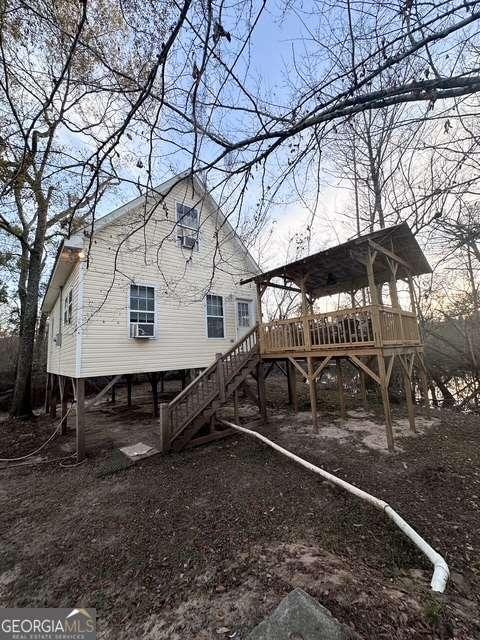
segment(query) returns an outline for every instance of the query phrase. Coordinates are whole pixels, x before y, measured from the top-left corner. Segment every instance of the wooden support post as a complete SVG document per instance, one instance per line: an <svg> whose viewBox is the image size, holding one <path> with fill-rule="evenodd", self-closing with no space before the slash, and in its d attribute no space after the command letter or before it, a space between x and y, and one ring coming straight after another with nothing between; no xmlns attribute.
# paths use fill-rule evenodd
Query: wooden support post
<svg viewBox="0 0 480 640"><path fill-rule="evenodd" d="M303 332L303 346L306 351L311 351L311 344L310 325L307 316L309 312L309 308L306 291L305 284L303 280L301 284L302 308Z"/></svg>
<svg viewBox="0 0 480 640"><path fill-rule="evenodd" d="M224 370L223 366L222 353L215 353L216 362L216 371L217 383L219 394L219 398L220 402L224 403L226 398L225 393L226 392L225 385L225 379Z"/></svg>
<svg viewBox="0 0 480 640"><path fill-rule="evenodd" d="M209 429L209 434L212 434L216 432L216 426L217 420L216 413L213 413L210 418L208 431Z"/></svg>
<svg viewBox="0 0 480 640"><path fill-rule="evenodd" d="M366 380L364 371L360 370L359 372L360 380L360 392L363 406L366 410L368 407L367 391L366 384Z"/></svg>
<svg viewBox="0 0 480 640"><path fill-rule="evenodd" d="M85 379L79 377L76 381L76 437L77 461L80 462L84 459L85 455Z"/></svg>
<svg viewBox="0 0 480 640"><path fill-rule="evenodd" d="M169 407L168 403L161 403L159 407L159 452L167 452L170 447L170 414Z"/></svg>
<svg viewBox="0 0 480 640"><path fill-rule="evenodd" d="M56 374L51 374L51 384L50 407L50 416L52 419L56 418L57 413L58 387L57 385Z"/></svg>
<svg viewBox="0 0 480 640"><path fill-rule="evenodd" d="M264 366L261 360L257 366L257 387L259 407L260 414L265 424L268 420L266 404L266 392L264 370Z"/></svg>
<svg viewBox="0 0 480 640"><path fill-rule="evenodd" d="M238 390L237 388L234 392L233 398L234 408L234 423L238 425L239 424L239 409L238 394Z"/></svg>
<svg viewBox="0 0 480 640"><path fill-rule="evenodd" d="M44 411L46 415L49 412L51 403L51 374L47 372L46 379L45 398Z"/></svg>
<svg viewBox="0 0 480 640"><path fill-rule="evenodd" d="M399 356L401 360L404 386L410 429L412 432L416 432L415 423L415 417L413 400L412 396L412 392L411 379L408 374L408 369L403 360L402 361L403 356Z"/></svg>
<svg viewBox="0 0 480 640"><path fill-rule="evenodd" d="M111 400L112 404L115 404L116 402L116 391L115 384L113 384L111 388Z"/></svg>
<svg viewBox="0 0 480 640"><path fill-rule="evenodd" d="M339 398L340 412L341 419L345 421L347 416L346 413L346 408L344 390L344 381L342 367L340 358L336 358L336 365L337 381Z"/></svg>
<svg viewBox="0 0 480 640"><path fill-rule="evenodd" d="M381 339L381 331L379 307L379 300L378 289L375 283L374 270L373 266L376 254L369 251L367 258L367 272L372 312L372 323L375 341L375 345L379 348L382 344Z"/></svg>
<svg viewBox="0 0 480 640"><path fill-rule="evenodd" d="M68 408L66 382L67 379L63 376L59 376L59 385L61 405L61 421L62 419L61 428L61 434L64 435L67 433L67 420Z"/></svg>
<svg viewBox="0 0 480 640"><path fill-rule="evenodd" d="M317 402L316 385L316 381L314 375L313 357L308 357L307 360L308 382L312 416L312 420L314 432L318 432L317 411Z"/></svg>
<svg viewBox="0 0 480 640"><path fill-rule="evenodd" d="M127 374L126 378L127 384L127 406L130 407L132 406L132 376L131 374Z"/></svg>
<svg viewBox="0 0 480 640"><path fill-rule="evenodd" d="M160 390L162 394L165 392L165 384L164 386L165 378L165 373L163 370L160 374Z"/></svg>
<svg viewBox="0 0 480 640"><path fill-rule="evenodd" d="M286 361L287 372L287 376L288 392L289 402L293 407L294 413L298 413L297 383L296 368L290 360Z"/></svg>
<svg viewBox="0 0 480 640"><path fill-rule="evenodd" d="M389 397L387 379L384 356L382 355L377 355L380 383L380 387L385 418L387 443L389 451L394 451L394 442L393 429Z"/></svg>
<svg viewBox="0 0 480 640"><path fill-rule="evenodd" d="M155 417L159 417L159 409L158 386L158 374L154 371L150 376L150 380L152 391L153 409L153 413Z"/></svg>
<svg viewBox="0 0 480 640"><path fill-rule="evenodd" d="M186 386L186 370L184 369L182 370L181 371L181 378L182 390L184 390Z"/></svg>

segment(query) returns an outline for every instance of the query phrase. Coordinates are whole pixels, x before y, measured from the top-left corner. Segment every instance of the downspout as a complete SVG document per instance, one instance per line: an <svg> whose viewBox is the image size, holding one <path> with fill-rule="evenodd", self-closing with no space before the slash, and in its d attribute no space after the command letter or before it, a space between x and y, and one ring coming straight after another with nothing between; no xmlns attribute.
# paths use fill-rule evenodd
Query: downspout
<svg viewBox="0 0 480 640"><path fill-rule="evenodd" d="M260 440L275 450L285 455L307 469L317 474L359 498L369 503L386 514L400 529L426 556L434 566L434 570L431 582L432 591L444 593L449 576L449 569L445 560L387 503L332 474L312 464L280 446L257 432L221 419L220 422L231 428Z"/></svg>

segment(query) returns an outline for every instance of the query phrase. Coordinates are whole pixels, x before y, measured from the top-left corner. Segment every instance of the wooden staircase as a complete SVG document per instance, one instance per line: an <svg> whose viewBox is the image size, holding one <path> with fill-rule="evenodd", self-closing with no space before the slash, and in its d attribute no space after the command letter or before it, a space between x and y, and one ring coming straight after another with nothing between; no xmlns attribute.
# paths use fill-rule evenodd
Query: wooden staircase
<svg viewBox="0 0 480 640"><path fill-rule="evenodd" d="M169 435L167 448L175 451L179 451L187 446L198 444L229 434L230 430L212 432L210 428L215 414L255 370L260 362L257 327L256 326L237 342L230 350L223 354L218 354L217 359L168 404L166 420L169 426ZM199 433L205 430L209 432L203 436Z"/></svg>

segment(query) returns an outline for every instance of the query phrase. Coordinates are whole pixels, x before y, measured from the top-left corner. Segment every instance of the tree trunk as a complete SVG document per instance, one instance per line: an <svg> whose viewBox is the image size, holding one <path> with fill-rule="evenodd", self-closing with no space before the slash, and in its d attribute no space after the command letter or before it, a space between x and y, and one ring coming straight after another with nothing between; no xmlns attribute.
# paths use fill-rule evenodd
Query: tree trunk
<svg viewBox="0 0 480 640"><path fill-rule="evenodd" d="M432 374L432 378L440 390L442 394L443 398L443 406L455 406L455 399L451 392L448 389L443 381L440 376L436 374Z"/></svg>
<svg viewBox="0 0 480 640"><path fill-rule="evenodd" d="M38 207L38 219L34 242L30 255L24 310L24 316L21 322L21 332L19 339L18 356L14 391L10 415L19 418L27 418L32 416L32 403L31 388L32 368L34 353L35 337L38 308L39 287L42 268L42 260L46 228L47 214L46 202ZM43 196L38 191L36 195L40 203Z"/></svg>

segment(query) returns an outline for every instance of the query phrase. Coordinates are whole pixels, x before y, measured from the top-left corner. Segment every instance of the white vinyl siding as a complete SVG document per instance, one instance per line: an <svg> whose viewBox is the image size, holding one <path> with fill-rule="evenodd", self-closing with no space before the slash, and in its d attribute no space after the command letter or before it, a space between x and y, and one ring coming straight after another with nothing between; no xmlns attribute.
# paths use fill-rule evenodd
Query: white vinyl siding
<svg viewBox="0 0 480 640"><path fill-rule="evenodd" d="M77 325L77 316L79 284L80 263L76 263L63 288L63 292L58 297L49 315L49 342L47 354L47 371L61 375L74 377L76 373L75 365L76 361ZM62 341L60 345L54 342L60 332Z"/></svg>
<svg viewBox="0 0 480 640"><path fill-rule="evenodd" d="M253 285L240 286L238 281L253 274L251 262L245 255L239 243L216 221L216 213L197 195L192 195L191 184L180 183L167 194L161 207L155 207L145 230L140 227L145 213L142 205L96 232L92 239L88 268L83 264L83 304L78 314L74 311L71 329L80 324L79 342L81 355L76 375L74 367L67 375L86 377L206 367L212 362L217 352L228 350L237 339L236 312L236 298L250 298L253 294ZM130 289L132 285L155 285L155 339L130 339ZM198 210L200 225L201 251L180 251L177 242L177 202ZM223 298L224 337L212 340L207 337L206 320L206 296L211 293ZM75 287L72 306L77 309ZM113 267L117 250L117 272ZM216 254L216 269L211 265Z"/></svg>

